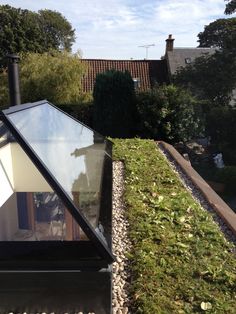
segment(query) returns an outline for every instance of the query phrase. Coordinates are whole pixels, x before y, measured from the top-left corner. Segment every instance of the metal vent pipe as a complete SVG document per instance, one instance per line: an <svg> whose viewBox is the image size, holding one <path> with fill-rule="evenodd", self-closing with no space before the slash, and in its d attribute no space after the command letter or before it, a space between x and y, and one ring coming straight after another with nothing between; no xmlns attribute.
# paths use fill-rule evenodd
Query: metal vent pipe
<svg viewBox="0 0 236 314"><path fill-rule="evenodd" d="M8 78L9 90L10 102L10 106L20 105L21 103L20 91L19 78L19 72L18 68L19 56L18 56L14 54L10 54L6 56L8 60Z"/></svg>

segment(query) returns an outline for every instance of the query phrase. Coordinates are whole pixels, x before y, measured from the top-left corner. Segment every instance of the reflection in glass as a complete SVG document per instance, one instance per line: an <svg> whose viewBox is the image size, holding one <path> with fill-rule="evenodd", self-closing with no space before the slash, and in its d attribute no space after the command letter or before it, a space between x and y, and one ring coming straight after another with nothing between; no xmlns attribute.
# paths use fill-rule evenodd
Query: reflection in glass
<svg viewBox="0 0 236 314"><path fill-rule="evenodd" d="M87 240L87 238L67 210L60 201L57 195L51 192L19 192L13 194L0 208L1 229L0 234L0 241L63 241Z"/></svg>
<svg viewBox="0 0 236 314"><path fill-rule="evenodd" d="M32 107L25 110L20 111L8 114L8 117L17 128L39 157L53 175L61 185L78 209L79 207L88 220L97 232L101 223L99 220L100 212L101 195L104 160L106 152L106 143L103 137L99 135L47 103Z"/></svg>
<svg viewBox="0 0 236 314"><path fill-rule="evenodd" d="M0 128L0 143L4 143L0 148L0 229L0 241L57 241L88 240L83 232L59 198L53 191L41 174L5 127L1 123ZM84 203L84 209L86 206L86 200L81 199L80 202Z"/></svg>

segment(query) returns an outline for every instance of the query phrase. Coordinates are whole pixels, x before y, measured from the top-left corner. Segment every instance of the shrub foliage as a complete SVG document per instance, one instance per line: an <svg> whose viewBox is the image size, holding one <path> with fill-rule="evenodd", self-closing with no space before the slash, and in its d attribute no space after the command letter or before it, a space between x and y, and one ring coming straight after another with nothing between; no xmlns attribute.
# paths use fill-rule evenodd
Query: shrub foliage
<svg viewBox="0 0 236 314"><path fill-rule="evenodd" d="M131 75L128 71L124 72L109 70L104 73L97 75L93 93L94 101L94 128L103 135L108 135L114 137L129 137L132 135L134 111L134 100L135 96L134 85Z"/></svg>
<svg viewBox="0 0 236 314"><path fill-rule="evenodd" d="M138 123L138 135L144 138L148 138L159 139L171 142L186 141L197 135L201 134L203 130L203 125L200 120L201 114L200 106L190 94L182 89L172 85L166 86L164 85L145 92L139 93L137 101Z"/></svg>
<svg viewBox="0 0 236 314"><path fill-rule="evenodd" d="M207 132L211 138L211 142L215 150L223 153L223 158L226 164L231 165L236 165L236 150L235 146L236 140L236 108L225 107L221 108L217 107L212 109L207 115Z"/></svg>

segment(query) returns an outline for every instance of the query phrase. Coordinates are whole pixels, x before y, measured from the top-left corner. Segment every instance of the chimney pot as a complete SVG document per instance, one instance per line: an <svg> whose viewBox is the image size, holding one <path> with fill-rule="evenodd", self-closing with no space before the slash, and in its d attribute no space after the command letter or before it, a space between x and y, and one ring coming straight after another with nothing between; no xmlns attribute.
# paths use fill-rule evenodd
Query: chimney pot
<svg viewBox="0 0 236 314"><path fill-rule="evenodd" d="M166 39L166 53L169 51L173 51L174 45L174 40L176 39L172 38L172 34L169 34L168 39Z"/></svg>

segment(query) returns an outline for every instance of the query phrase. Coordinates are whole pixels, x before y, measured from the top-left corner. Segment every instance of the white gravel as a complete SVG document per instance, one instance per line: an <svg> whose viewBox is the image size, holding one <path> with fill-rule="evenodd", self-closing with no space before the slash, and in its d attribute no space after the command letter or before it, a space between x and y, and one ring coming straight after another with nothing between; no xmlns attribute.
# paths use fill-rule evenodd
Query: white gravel
<svg viewBox="0 0 236 314"><path fill-rule="evenodd" d="M113 162L113 221L112 219L113 227L113 252L116 257L116 261L113 265L113 291L112 298L113 314L125 314L130 313L129 309L130 301L129 297L130 275L129 264L126 255L130 250L131 246L131 243L128 237L128 229L129 225L125 216L125 209L123 200L124 184L124 166L122 162Z"/></svg>

